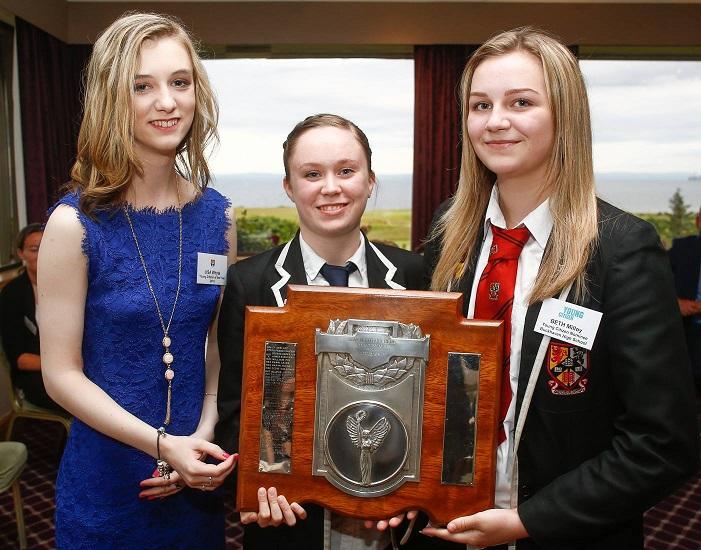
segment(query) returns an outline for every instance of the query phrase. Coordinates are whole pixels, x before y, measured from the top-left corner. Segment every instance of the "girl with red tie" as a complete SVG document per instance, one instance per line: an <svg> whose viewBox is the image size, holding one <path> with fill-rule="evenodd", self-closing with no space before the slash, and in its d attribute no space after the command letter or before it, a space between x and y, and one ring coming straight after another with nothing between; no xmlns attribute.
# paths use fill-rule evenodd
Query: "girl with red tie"
<svg viewBox="0 0 701 550"><path fill-rule="evenodd" d="M643 548L642 514L695 470L698 458L698 433L691 380L669 266L655 230L649 224L602 201L595 196L590 121L585 85L575 57L564 45L541 31L523 28L499 34L482 45L469 60L461 84L463 151L459 189L437 214L425 257L432 275L432 289L464 292L464 313L467 317L504 319L505 336L501 431L498 444L495 508L451 521L445 528L425 527L423 534L475 547L512 544L519 548L610 549ZM587 331L577 314L601 318L586 341L544 335L541 314L557 308L581 331ZM436 540L422 539L420 547L440 547Z"/></svg>

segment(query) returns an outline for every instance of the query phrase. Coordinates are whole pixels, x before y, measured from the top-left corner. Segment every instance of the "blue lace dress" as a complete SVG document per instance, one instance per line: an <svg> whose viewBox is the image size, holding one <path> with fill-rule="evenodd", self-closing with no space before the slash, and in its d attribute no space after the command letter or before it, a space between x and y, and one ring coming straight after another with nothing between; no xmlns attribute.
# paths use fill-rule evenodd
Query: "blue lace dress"
<svg viewBox="0 0 701 550"><path fill-rule="evenodd" d="M56 490L56 542L59 549L107 548L156 549L224 548L224 517L221 499L217 494L187 488L165 499L139 500L139 482L152 476L156 462L151 456L102 434L76 419L73 424L58 474ZM167 383L164 379L162 330L126 217L121 209L98 213L95 221L78 210L78 197L71 193L58 202L75 208L84 229L83 251L88 261L88 286L82 349L85 375L107 393L117 404L155 428L163 424L166 408ZM227 254L227 200L217 192L208 188L201 198L183 207L183 247L182 288L170 330L175 374L172 397L172 418L166 432L178 435L191 435L199 423L203 400L205 340L221 287L196 283L198 252ZM174 209L161 212L150 210L129 211L165 321L170 316L177 285L178 261L178 215Z"/></svg>

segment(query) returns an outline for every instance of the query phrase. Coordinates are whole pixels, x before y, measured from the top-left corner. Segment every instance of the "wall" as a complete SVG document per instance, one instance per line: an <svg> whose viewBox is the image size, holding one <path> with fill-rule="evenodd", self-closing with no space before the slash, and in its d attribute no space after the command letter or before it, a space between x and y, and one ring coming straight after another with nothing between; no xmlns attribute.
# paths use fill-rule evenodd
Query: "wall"
<svg viewBox="0 0 701 550"><path fill-rule="evenodd" d="M269 44L408 44L479 43L495 32L520 25L533 24L552 30L567 42L583 45L701 46L698 24L701 19L701 4L698 0L682 3L667 0L662 2L528 2L265 2L138 2L42 0L0 0L0 7L71 43L88 43L115 18L127 10L148 10L170 13L181 17L203 41L210 44L252 45Z"/></svg>
<svg viewBox="0 0 701 550"><path fill-rule="evenodd" d="M68 40L67 30L68 4L65 0L0 0L0 8L8 12L13 15L18 16L34 25L64 41Z"/></svg>

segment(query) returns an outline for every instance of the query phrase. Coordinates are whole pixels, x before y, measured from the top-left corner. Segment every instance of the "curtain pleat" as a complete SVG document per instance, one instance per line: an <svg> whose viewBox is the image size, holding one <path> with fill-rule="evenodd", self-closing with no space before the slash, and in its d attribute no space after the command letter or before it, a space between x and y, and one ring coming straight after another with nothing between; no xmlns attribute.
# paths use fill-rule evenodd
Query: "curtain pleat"
<svg viewBox="0 0 701 550"><path fill-rule="evenodd" d="M16 28L22 131L23 141L26 197L28 222L40 222L46 220L46 211L57 199L62 185L69 180L70 169L75 159L77 138L82 112L82 72L91 51L91 45L70 45L63 42L20 18L16 18Z"/></svg>
<svg viewBox="0 0 701 550"><path fill-rule="evenodd" d="M412 249L420 249L426 237L434 211L442 201L451 196L456 188L459 176L461 147L460 142L460 126L459 83L467 59L476 47L467 45L434 45L430 46L414 46L415 75L414 148L413 192L412 203Z"/></svg>

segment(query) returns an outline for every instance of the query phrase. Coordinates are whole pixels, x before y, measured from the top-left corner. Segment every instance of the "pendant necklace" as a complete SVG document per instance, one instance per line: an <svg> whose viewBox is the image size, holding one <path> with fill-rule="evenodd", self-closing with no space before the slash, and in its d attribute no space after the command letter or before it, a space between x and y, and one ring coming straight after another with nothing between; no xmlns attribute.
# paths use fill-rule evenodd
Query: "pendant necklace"
<svg viewBox="0 0 701 550"><path fill-rule="evenodd" d="M169 319L166 325L159 303L152 285L147 266L138 241L134 226L130 217L126 203L123 204L123 209L130 228L140 261L142 265L148 287L154 302L163 333L162 345L164 349L162 360L166 368L164 373L164 377L168 384L166 410L164 424L169 425L171 418L172 382L175 375L172 365L174 361L174 357L170 349L172 342L169 332L180 293L183 255L183 231L182 210L180 201L179 188L178 183L176 178L177 209L179 225L178 282L175 297Z"/></svg>

